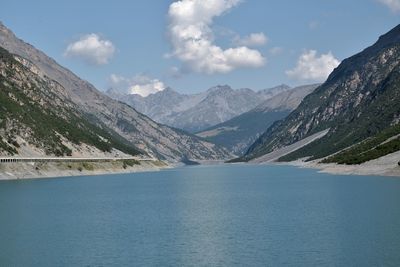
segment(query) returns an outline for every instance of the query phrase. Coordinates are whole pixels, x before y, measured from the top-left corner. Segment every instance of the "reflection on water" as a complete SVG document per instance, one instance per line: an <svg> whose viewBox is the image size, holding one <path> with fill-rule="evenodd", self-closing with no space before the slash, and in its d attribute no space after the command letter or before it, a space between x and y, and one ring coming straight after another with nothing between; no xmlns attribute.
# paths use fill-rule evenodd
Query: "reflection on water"
<svg viewBox="0 0 400 267"><path fill-rule="evenodd" d="M279 265L300 266L400 266L400 260L400 179L379 177L339 176L320 174L314 171L281 166L200 166L176 169L154 173L24 181L0 181L0 266L164 266L275 266Z"/></svg>

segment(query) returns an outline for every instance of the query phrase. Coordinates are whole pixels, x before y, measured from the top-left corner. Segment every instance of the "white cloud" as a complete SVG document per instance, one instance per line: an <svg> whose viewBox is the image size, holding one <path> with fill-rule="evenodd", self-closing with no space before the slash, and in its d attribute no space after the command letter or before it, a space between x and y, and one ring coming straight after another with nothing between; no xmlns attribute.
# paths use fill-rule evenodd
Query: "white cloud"
<svg viewBox="0 0 400 267"><path fill-rule="evenodd" d="M240 0L182 0L173 2L170 6L168 15L170 22L168 29L170 40L174 51L169 55L177 58L187 65L187 67L196 72L206 73L210 74L217 73L226 73L238 68L250 67L255 68L263 66L266 60L258 50L254 50L244 46L233 48L224 49L214 44L214 36L211 27L214 18L222 15L239 4Z"/></svg>
<svg viewBox="0 0 400 267"><path fill-rule="evenodd" d="M64 55L68 57L74 57L83 59L86 63L97 65L103 65L108 63L113 56L115 51L115 47L111 41L102 39L99 35L93 33L82 36L79 40L68 45L65 51Z"/></svg>
<svg viewBox="0 0 400 267"><path fill-rule="evenodd" d="M151 78L145 75L140 74L135 76L131 78L127 78L116 74L112 74L109 79L110 85L112 88L124 93L131 94L137 94L145 97L163 90L167 87L160 80Z"/></svg>
<svg viewBox="0 0 400 267"><path fill-rule="evenodd" d="M253 33L248 36L241 38L240 37L236 37L234 40L235 44L242 46L253 46L251 47L257 46L261 46L265 45L268 41L268 40L267 36L263 33L262 32L260 33Z"/></svg>
<svg viewBox="0 0 400 267"><path fill-rule="evenodd" d="M394 12L400 12L400 0L377 0L388 7Z"/></svg>
<svg viewBox="0 0 400 267"><path fill-rule="evenodd" d="M290 78L300 80L321 82L325 80L329 75L340 63L333 55L331 52L318 56L316 50L310 50L305 52L300 56L294 69L286 71L286 73Z"/></svg>

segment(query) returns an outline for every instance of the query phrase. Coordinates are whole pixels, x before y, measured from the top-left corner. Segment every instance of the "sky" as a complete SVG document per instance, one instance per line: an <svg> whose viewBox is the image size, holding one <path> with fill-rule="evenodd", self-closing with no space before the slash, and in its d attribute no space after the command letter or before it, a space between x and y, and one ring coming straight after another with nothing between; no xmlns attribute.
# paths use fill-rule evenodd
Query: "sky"
<svg viewBox="0 0 400 267"><path fill-rule="evenodd" d="M400 0L247 0L191 0L79 1L75 0L63 1L40 0L30 1L2 0L0 12L0 20L20 38L36 47L103 91L112 88L122 92L146 95L171 87L181 93L196 93L217 85L229 85L236 88L266 89L283 83L293 86L324 81L332 70L344 59L373 44L380 36L400 23Z"/></svg>

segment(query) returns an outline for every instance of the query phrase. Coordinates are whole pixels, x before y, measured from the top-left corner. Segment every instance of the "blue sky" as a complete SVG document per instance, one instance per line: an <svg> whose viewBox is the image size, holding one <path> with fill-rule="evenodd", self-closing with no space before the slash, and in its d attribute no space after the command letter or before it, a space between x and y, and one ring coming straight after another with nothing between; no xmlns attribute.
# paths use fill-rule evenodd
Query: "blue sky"
<svg viewBox="0 0 400 267"><path fill-rule="evenodd" d="M301 1L287 0L212 0L152 1L146 0L124 1L52 1L48 0L28 1L3 0L0 11L0 20L20 37L46 53L84 79L88 80L101 90L113 87L131 92L137 90L144 94L170 86L179 92L188 93L199 92L218 84L228 84L235 88L249 87L257 90L281 84L297 85L324 80L328 72L340 61L356 53L375 42L379 36L398 24L400 16L400 0L305 0Z"/></svg>

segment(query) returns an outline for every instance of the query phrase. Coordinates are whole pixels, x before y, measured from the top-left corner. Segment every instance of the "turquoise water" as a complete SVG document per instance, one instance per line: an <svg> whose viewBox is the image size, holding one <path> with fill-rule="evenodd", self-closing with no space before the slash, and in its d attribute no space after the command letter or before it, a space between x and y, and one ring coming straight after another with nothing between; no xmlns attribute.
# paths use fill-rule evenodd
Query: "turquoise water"
<svg viewBox="0 0 400 267"><path fill-rule="evenodd" d="M0 266L400 266L400 179L383 177L339 176L320 174L313 170L281 166L200 166L174 169L155 173L18 181L0 181Z"/></svg>

